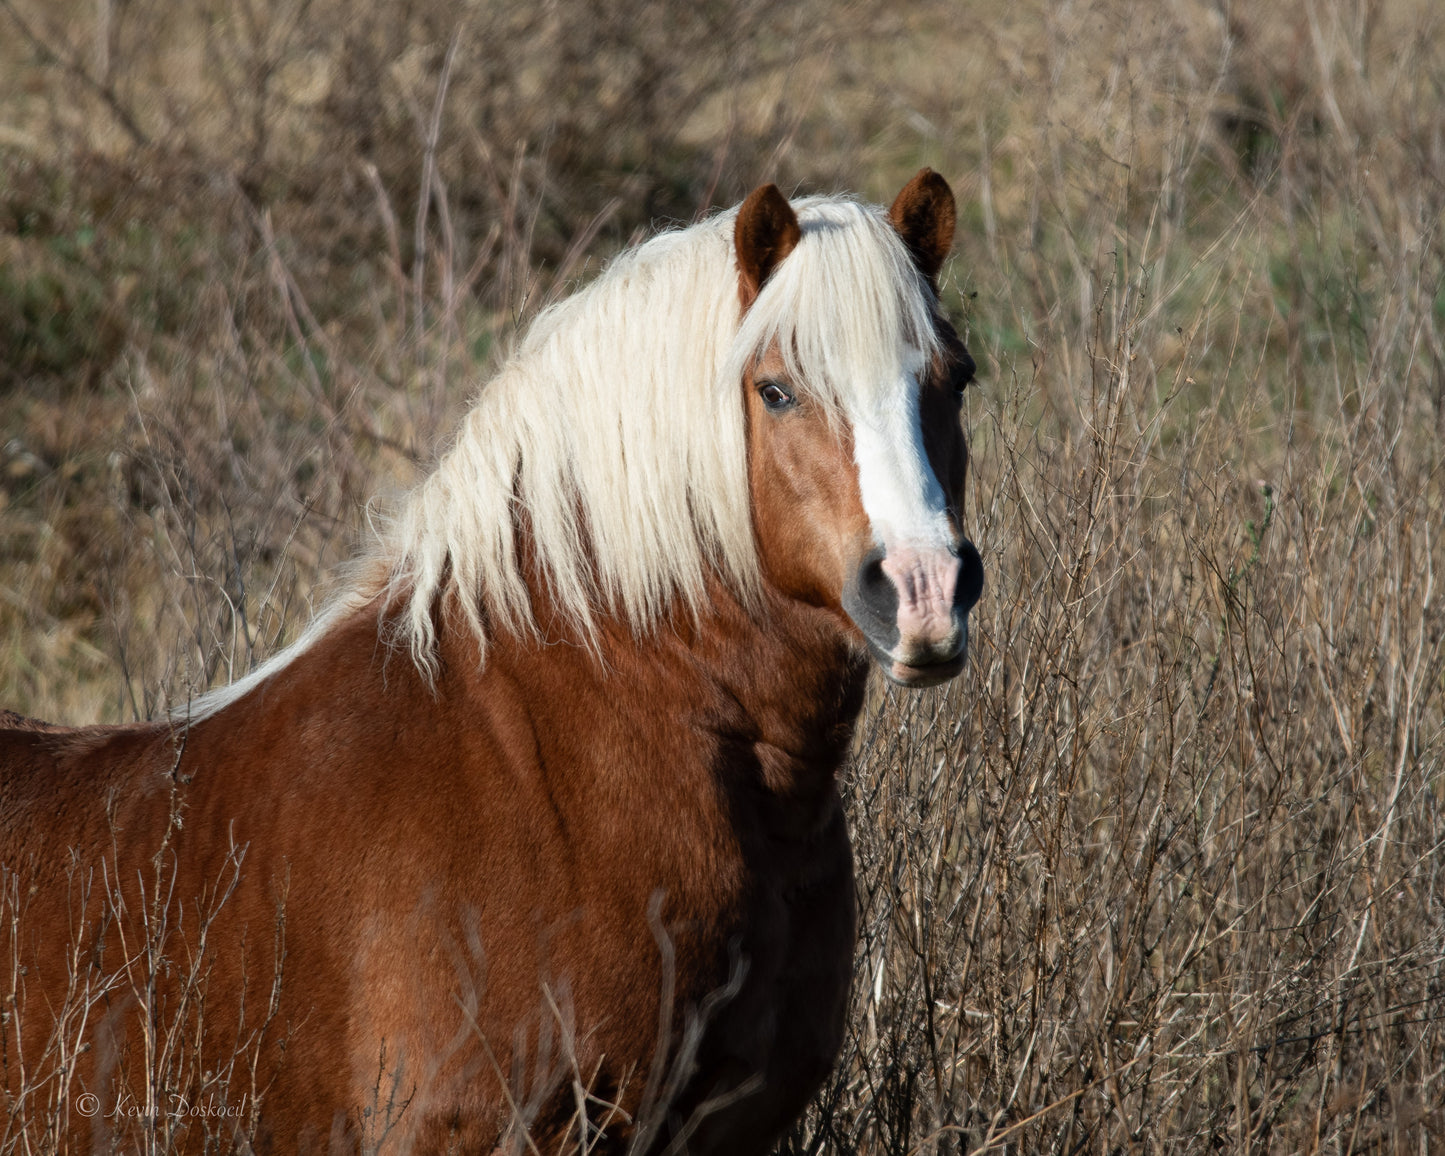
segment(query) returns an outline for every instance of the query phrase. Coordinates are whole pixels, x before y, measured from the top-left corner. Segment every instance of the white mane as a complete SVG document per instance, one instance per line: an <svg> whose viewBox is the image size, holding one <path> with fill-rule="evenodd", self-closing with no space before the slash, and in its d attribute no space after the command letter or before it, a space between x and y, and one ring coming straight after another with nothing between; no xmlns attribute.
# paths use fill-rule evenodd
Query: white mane
<svg viewBox="0 0 1445 1156"><path fill-rule="evenodd" d="M782 352L792 379L812 401L845 418L874 407L905 365L934 349L933 299L883 210L841 198L808 198L794 203L803 235L741 318L733 250L735 209L687 229L663 234L619 256L592 284L539 315L512 357L486 385L434 472L409 495L361 568L364 578L334 601L298 641L240 681L192 702L188 717L206 717L234 701L318 640L340 618L380 596L403 611L395 619L396 635L429 678L435 674L436 609L461 613L484 654L489 634L537 635L522 556L544 578L550 603L580 639L591 641L600 620L620 617L641 634L677 605L700 611L708 572L715 572L747 601L760 583L750 512L741 378L750 359L772 344Z"/></svg>

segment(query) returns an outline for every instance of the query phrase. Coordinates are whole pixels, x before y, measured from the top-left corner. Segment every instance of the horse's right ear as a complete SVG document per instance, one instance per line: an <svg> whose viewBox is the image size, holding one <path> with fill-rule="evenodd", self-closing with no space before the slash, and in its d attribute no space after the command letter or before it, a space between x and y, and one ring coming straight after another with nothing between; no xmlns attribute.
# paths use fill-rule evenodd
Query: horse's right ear
<svg viewBox="0 0 1445 1156"><path fill-rule="evenodd" d="M923 168L898 195L889 212L890 219L907 247L917 267L937 293L938 276L953 244L956 221L956 204L952 190L944 178L929 168Z"/></svg>
<svg viewBox="0 0 1445 1156"><path fill-rule="evenodd" d="M735 249L740 281L739 288L743 310L750 306L771 274L796 246L801 236L801 229L794 211L775 185L770 183L754 189L739 209L734 232Z"/></svg>

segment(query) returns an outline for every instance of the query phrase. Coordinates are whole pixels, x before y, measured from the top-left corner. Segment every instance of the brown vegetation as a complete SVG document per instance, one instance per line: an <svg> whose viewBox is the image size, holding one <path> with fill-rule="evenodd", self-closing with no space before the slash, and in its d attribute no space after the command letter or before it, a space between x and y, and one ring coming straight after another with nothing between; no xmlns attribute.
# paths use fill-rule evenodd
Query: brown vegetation
<svg viewBox="0 0 1445 1156"><path fill-rule="evenodd" d="M759 181L887 195L923 162L953 179L964 210L944 292L981 370L967 402L975 468L968 519L988 572L969 671L947 692L877 693L849 779L863 928L846 1056L784 1151L1426 1151L1445 1140L1445 906L1438 873L1445 830L1445 619L1437 586L1445 505L1445 20L1427 0L1296 1L1223 15L1215 4L916 5L903 17L874 7L602 0L558 6L437 1L359 11L322 0L199 5L0 3L0 703L71 722L144 716L245 669L299 631L328 574L363 534L368 495L411 479L517 324L641 228L736 200Z"/></svg>

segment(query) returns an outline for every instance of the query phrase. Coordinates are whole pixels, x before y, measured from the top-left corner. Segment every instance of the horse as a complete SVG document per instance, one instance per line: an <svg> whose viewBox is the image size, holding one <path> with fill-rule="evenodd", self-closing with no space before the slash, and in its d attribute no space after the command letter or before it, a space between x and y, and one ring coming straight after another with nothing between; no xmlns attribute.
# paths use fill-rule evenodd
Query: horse
<svg viewBox="0 0 1445 1156"><path fill-rule="evenodd" d="M838 195L789 200L768 183L734 209L654 237L616 257L592 282L540 314L474 402L455 441L366 547L349 582L292 644L239 680L151 722L70 729L6 714L0 734L0 928L9 978L0 1035L10 1134L62 1150L765 1153L800 1116L841 1050L856 938L850 839L836 779L862 706L870 659L901 687L936 686L961 672L984 568L961 523L968 455L960 407L975 364L939 304L939 275L955 234L955 196L942 176L923 169L886 209Z"/></svg>

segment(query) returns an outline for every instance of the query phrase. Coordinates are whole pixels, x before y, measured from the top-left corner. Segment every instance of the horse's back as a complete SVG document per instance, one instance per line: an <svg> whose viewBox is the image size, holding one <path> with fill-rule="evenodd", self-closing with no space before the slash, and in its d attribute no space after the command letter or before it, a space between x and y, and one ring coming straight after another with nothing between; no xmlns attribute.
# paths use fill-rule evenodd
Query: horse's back
<svg viewBox="0 0 1445 1156"><path fill-rule="evenodd" d="M13 869L28 848L52 848L58 840L72 843L90 833L97 836L107 814L127 793L149 796L155 784L148 773L162 764L168 745L168 728L162 724L144 723L113 726L67 727L0 710L0 858ZM122 789L126 783L135 783L136 791L127 792Z"/></svg>
<svg viewBox="0 0 1445 1156"><path fill-rule="evenodd" d="M70 728L46 722L42 720L22 715L12 711L0 709L0 737L4 736L5 732L15 731L28 732L63 733Z"/></svg>

